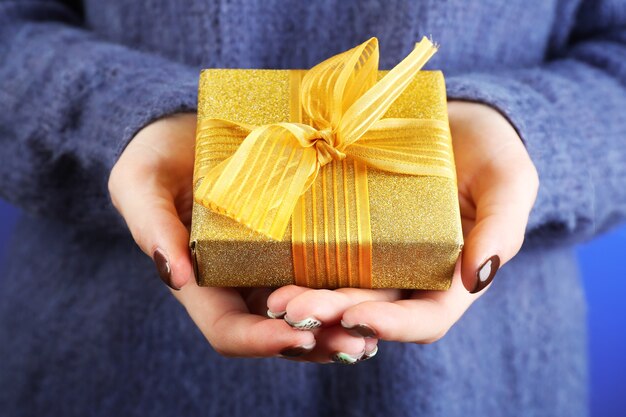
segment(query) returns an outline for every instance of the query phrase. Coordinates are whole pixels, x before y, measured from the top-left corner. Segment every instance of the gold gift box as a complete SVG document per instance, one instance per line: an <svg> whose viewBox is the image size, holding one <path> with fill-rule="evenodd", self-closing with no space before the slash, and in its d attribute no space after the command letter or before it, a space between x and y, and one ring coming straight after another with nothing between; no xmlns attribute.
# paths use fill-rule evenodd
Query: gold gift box
<svg viewBox="0 0 626 417"><path fill-rule="evenodd" d="M456 180L442 177L401 175L368 168L367 173L372 246L371 271L371 288L392 288L444 290L449 288L456 262L463 244ZM190 244L198 285L226 287L276 287L295 283L290 224L282 241L272 240L223 215L214 212L195 202L193 208ZM288 70L206 69L200 75L198 106L198 120L218 118L254 125L291 121L293 78ZM444 75L438 71L420 71L409 86L392 105L384 117L434 119L448 124ZM346 270L338 270L334 279L320 279L309 282L309 286L330 288L360 285L358 280L345 278ZM328 251L314 254L320 259L320 274L329 269ZM330 175L319 175L314 185L318 190L317 199L325 188L323 181L329 182ZM321 240L328 238L323 230L318 232ZM378 71L380 80L388 71Z"/></svg>

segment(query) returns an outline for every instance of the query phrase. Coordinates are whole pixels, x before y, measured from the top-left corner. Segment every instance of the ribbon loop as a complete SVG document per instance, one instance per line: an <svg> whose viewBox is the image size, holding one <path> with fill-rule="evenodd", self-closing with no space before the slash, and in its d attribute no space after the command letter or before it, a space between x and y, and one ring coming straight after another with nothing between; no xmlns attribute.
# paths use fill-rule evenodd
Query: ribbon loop
<svg viewBox="0 0 626 417"><path fill-rule="evenodd" d="M307 72L302 81L300 100L302 107L311 120L311 125L299 123L275 123L257 128L217 119L202 122L210 128L228 132L226 136L240 136L242 132L248 132L235 152L223 162L203 174L202 182L193 195L196 201L276 240L282 239L297 201L315 180L321 167L335 160L341 160L349 156L370 166L392 172L413 175L435 175L453 178L454 172L447 158L431 145L424 147L419 140L421 121L414 119L381 119L400 94L404 91L427 60L436 52L436 48L427 38L423 38L409 55L377 83L379 52L377 38L372 38L358 46L324 61ZM215 135L203 131L202 137L208 140ZM447 152L444 145L440 152Z"/></svg>

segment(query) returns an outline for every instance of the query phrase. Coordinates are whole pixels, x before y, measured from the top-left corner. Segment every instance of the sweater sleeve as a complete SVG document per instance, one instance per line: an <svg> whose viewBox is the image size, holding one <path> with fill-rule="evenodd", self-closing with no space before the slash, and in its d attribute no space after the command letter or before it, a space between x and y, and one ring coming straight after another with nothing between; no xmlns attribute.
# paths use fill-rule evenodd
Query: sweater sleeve
<svg viewBox="0 0 626 417"><path fill-rule="evenodd" d="M108 176L121 151L138 130L153 120L177 112L194 110L196 105L197 71L153 54L145 53L101 40L81 25L80 13L62 1L0 1L0 196L28 212L88 226L114 230L124 223L111 204L107 189Z"/></svg>
<svg viewBox="0 0 626 417"><path fill-rule="evenodd" d="M448 82L448 98L481 102L492 106L504 115L518 131L539 173L540 185L536 203L531 213L527 230L528 237L542 240L577 241L586 240L626 219L626 7L621 0L592 0L582 4L567 44L557 56L534 68L523 68L490 73L472 73L450 78Z"/></svg>

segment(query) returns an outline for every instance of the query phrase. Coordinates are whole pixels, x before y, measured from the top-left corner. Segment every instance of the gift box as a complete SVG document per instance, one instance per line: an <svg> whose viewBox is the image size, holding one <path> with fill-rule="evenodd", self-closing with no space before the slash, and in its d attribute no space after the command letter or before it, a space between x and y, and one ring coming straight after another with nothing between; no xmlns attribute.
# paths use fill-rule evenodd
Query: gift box
<svg viewBox="0 0 626 417"><path fill-rule="evenodd" d="M448 290L463 242L452 146L447 116L445 84L442 72L418 70L435 50L429 40L423 40L407 58L391 71L378 71L378 44L372 39L309 70L206 69L200 74L193 205L190 245L198 285L229 287L275 287L294 284L317 288L359 287Z"/></svg>

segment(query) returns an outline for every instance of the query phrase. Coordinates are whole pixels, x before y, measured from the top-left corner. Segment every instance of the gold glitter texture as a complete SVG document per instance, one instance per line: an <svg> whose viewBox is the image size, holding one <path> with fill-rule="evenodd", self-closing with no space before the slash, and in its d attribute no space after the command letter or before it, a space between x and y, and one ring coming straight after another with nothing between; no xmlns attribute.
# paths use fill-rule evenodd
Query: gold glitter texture
<svg viewBox="0 0 626 417"><path fill-rule="evenodd" d="M372 287L380 288L447 289L462 245L462 236L456 184L455 180L438 177L402 175L388 173L374 169L368 169L368 185L370 201L370 220L373 245L372 272ZM279 286L294 283L290 225L282 241L272 241L232 220L194 203L191 237L197 270L197 278L200 285L215 286ZM290 83L289 70L215 70L204 70L200 78L199 101L199 124L203 119L218 118L256 125L290 121ZM385 117L433 119L447 123L447 115L444 80L440 72L421 71L412 83L389 109ZM332 180L332 163L324 169L331 175L319 175L315 185L317 191L328 189L328 181ZM353 285L359 284L343 275L325 283L326 287ZM204 169L210 168L229 155L230 149L224 149L223 155L214 155L212 160L203 162ZM346 236L339 236L340 243L345 243ZM325 240L324 229L319 236ZM379 79L386 72L379 71ZM320 265L326 268L323 260Z"/></svg>

